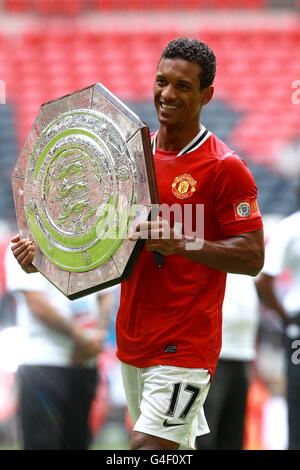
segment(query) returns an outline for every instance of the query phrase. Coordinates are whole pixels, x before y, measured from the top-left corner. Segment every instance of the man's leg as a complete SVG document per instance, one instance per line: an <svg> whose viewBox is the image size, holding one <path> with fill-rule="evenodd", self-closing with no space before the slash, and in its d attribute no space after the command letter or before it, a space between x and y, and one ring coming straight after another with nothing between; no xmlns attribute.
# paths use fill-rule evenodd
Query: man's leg
<svg viewBox="0 0 300 470"><path fill-rule="evenodd" d="M133 431L130 446L130 450L176 450L179 448L179 444L165 439L161 438L155 436Z"/></svg>
<svg viewBox="0 0 300 470"><path fill-rule="evenodd" d="M193 448L198 427L199 412L202 407L208 391L210 378L208 372L202 369L191 369L163 366L155 366L143 369L139 369L122 364L122 376L130 413L134 423L134 430L132 434L131 450L174 450L180 447L189 449ZM202 422L203 429L206 423Z"/></svg>
<svg viewBox="0 0 300 470"><path fill-rule="evenodd" d="M90 445L91 437L89 426L89 415L92 401L95 395L98 378L98 373L96 368L87 368L76 367L66 369L66 376L68 391L64 405L64 422L63 445L63 450L87 450Z"/></svg>
<svg viewBox="0 0 300 470"><path fill-rule="evenodd" d="M216 371L204 405L204 409L207 421L211 432L202 436L197 436L196 445L198 450L217 450L219 447L219 436L222 417L223 410L230 385L231 378L226 368L227 361L219 359Z"/></svg>
<svg viewBox="0 0 300 470"><path fill-rule="evenodd" d="M249 363L241 361L228 361L228 373L231 377L231 385L228 391L227 398L225 402L221 419L219 431L219 450L242 450L243 446L245 415L246 411L247 395L249 383Z"/></svg>
<svg viewBox="0 0 300 470"><path fill-rule="evenodd" d="M21 366L18 370L17 377L18 381L20 410L19 411L23 441L23 446L25 450L61 450L62 446L62 437L63 423L61 394L63 394L63 384L60 379L60 374L57 374L57 368L42 366Z"/></svg>
<svg viewBox="0 0 300 470"><path fill-rule="evenodd" d="M122 377L129 414L134 425L140 416L140 409L139 407L142 395L142 385L140 379L141 369L125 364L121 364ZM179 444L162 439L151 435L133 431L131 436L130 449L133 450L154 450L161 449L165 450L169 449L172 450L177 448Z"/></svg>

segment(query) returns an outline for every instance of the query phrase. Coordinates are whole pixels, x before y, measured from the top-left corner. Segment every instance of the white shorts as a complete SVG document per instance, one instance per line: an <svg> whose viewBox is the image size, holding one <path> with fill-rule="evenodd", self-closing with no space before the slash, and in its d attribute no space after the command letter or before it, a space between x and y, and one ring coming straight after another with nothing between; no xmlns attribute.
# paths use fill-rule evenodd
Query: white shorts
<svg viewBox="0 0 300 470"><path fill-rule="evenodd" d="M205 417L203 407L210 385L210 373L204 369L194 369L160 365L141 369L122 363L122 376L129 412L134 424L134 430L143 433L160 437L180 444L179 449L194 449L196 436L208 433L209 429Z"/></svg>

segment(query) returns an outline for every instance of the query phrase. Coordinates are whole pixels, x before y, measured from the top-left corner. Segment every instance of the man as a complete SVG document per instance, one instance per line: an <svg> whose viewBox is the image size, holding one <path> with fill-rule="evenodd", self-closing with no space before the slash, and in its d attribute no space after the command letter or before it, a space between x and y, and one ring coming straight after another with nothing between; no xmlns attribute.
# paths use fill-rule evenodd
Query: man
<svg viewBox="0 0 300 470"><path fill-rule="evenodd" d="M300 450L300 370L297 349L299 349L300 339L300 209L298 211L281 221L267 244L266 261L263 271L257 280L256 284L261 300L277 314L279 315L285 328L286 361L287 381L288 424L289 430L289 450ZM282 298L276 286L276 279L287 269L291 278L289 288Z"/></svg>
<svg viewBox="0 0 300 470"><path fill-rule="evenodd" d="M257 190L252 176L244 163L224 144L202 126L199 121L201 110L212 98L216 64L214 55L207 45L194 39L180 38L168 44L159 61L154 86L154 102L161 127L152 140L160 203L190 205L195 209L198 203L204 205L204 240L195 240L185 233L181 239L174 235L173 226L161 219L140 224L130 239L147 238L146 245L138 260L131 278L122 284L121 301L117 319L117 354L122 363L123 380L130 413L135 424L130 449L147 450L171 450L179 448L194 448L195 436L208 431L202 408L209 386L210 378L215 369L221 345L221 309L225 288L226 272L242 273L255 276L263 265L263 238L262 223L257 204ZM19 262L26 269L31 270L34 248L31 242L15 237L13 251ZM155 261L152 251L164 255L165 259L162 268Z"/></svg>
<svg viewBox="0 0 300 470"><path fill-rule="evenodd" d="M256 358L256 338L259 319L259 301L253 278L243 275L229 274L227 278L225 295L223 305L222 347L214 379L205 402L204 408L210 427L210 434L197 437L197 449L202 450L242 450L244 439L244 429L247 399L249 384L251 363Z"/></svg>
<svg viewBox="0 0 300 470"><path fill-rule="evenodd" d="M103 293L99 299L94 295L72 302L51 285L39 272L29 276L21 269L9 248L5 257L6 290L14 294L16 301L16 319L22 333L22 360L17 372L19 395L19 411L22 445L25 450L86 450L90 443L89 414L98 381L98 375L96 359L102 348L108 318L113 301L112 293Z"/></svg>

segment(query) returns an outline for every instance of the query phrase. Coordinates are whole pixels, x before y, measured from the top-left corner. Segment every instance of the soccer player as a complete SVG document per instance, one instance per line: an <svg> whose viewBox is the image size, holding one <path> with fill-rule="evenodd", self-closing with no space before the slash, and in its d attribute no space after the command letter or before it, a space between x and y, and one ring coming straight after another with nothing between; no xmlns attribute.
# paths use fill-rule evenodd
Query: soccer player
<svg viewBox="0 0 300 470"><path fill-rule="evenodd" d="M259 301L253 277L234 274L229 274L227 278L225 295L223 305L222 346L213 382L204 405L205 414L209 423L211 432L204 436L199 436L196 440L198 450L243 450L246 409L248 391L251 379L251 367L256 355L256 339L259 320Z"/></svg>
<svg viewBox="0 0 300 470"><path fill-rule="evenodd" d="M146 243L129 280L123 283L117 322L117 356L121 360L124 386L129 409L134 425L130 449L145 450L193 449L196 435L209 432L203 411L203 406L216 365L221 347L222 306L227 272L256 276L263 266L264 251L262 221L257 204L257 189L253 178L245 163L230 149L200 123L200 110L212 100L216 63L214 53L207 45L195 39L180 38L170 42L163 51L158 64L154 87L154 100L160 126L152 140L160 203L192 207L195 216L197 205L204 205L204 237L184 233L182 237L175 236L173 224L161 218L138 225L129 239L147 238ZM35 247L30 242L16 237L12 249L22 267L31 271ZM156 264L152 251L164 255L163 266Z"/></svg>

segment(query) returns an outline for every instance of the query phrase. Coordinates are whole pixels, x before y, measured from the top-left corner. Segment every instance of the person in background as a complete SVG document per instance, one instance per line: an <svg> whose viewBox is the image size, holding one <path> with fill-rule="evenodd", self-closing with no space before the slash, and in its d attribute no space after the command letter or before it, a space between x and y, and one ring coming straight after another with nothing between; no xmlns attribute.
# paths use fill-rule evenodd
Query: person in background
<svg viewBox="0 0 300 470"><path fill-rule="evenodd" d="M277 225L276 229L270 238L266 248L266 258L264 267L261 274L256 280L256 284L261 300L278 315L282 322L285 332L286 365L287 377L288 432L289 432L288 450L300 450L300 368L297 356L297 348L299 351L300 337L300 209L290 216L285 218ZM289 271L290 281L289 287L282 297L276 285L276 281L285 270ZM298 190L298 199L300 203L300 191Z"/></svg>
<svg viewBox="0 0 300 470"><path fill-rule="evenodd" d="M88 422L90 408L98 382L98 371L96 365L97 356L101 352L113 299L111 292L104 292L99 295L92 295L71 302L54 287L39 272L28 276L19 266L9 246L6 252L4 265L7 291L14 293L17 305L16 319L23 335L22 348L22 361L17 372L17 377L19 396L19 414L22 443L25 450L63 450L88 449L90 442L90 434Z"/></svg>
<svg viewBox="0 0 300 470"><path fill-rule="evenodd" d="M247 396L249 385L249 375L252 361L256 358L256 337L259 319L259 301L253 278L241 275L229 274L227 278L226 288L223 306L222 347L216 371L204 407L205 413L210 426L210 434L197 437L197 449L202 450L241 450L243 446L243 441Z"/></svg>

